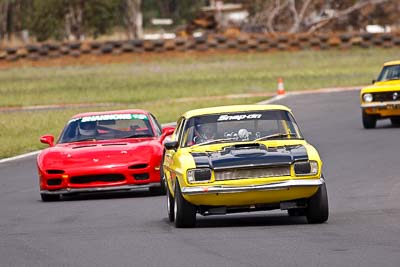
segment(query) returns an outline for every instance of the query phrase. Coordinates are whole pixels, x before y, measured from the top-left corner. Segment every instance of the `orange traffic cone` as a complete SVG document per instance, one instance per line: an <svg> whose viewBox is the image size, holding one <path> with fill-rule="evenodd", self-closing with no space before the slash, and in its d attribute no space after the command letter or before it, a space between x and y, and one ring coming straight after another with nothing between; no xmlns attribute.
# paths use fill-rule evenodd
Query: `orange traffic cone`
<svg viewBox="0 0 400 267"><path fill-rule="evenodd" d="M277 94L280 95L284 95L285 93L284 85L283 80L280 76L278 79L278 87Z"/></svg>

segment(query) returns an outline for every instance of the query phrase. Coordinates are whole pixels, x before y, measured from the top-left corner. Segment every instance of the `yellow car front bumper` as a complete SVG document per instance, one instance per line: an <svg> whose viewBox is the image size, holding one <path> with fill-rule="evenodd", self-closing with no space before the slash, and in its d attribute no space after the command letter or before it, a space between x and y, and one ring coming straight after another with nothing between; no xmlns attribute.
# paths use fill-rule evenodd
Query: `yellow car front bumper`
<svg viewBox="0 0 400 267"><path fill-rule="evenodd" d="M382 117L400 116L400 101L390 101L386 102L381 102L363 103L361 106L362 110L365 111L366 114L371 115L379 115Z"/></svg>
<svg viewBox="0 0 400 267"><path fill-rule="evenodd" d="M264 184L241 186L228 186L224 185L206 186L198 186L182 187L181 190L184 198L191 203L198 206L202 205L213 206L236 206L258 204L279 203L279 202L310 197L316 193L320 185L326 183L322 177L317 179L300 179Z"/></svg>

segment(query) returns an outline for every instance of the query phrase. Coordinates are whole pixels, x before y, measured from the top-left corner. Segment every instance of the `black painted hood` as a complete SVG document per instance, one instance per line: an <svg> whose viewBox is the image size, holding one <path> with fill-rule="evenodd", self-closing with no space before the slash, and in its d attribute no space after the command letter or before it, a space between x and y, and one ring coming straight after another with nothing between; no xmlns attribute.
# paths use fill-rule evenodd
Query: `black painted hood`
<svg viewBox="0 0 400 267"><path fill-rule="evenodd" d="M272 147L266 147L264 144L253 143L249 144L242 144L224 147L221 151L213 152L191 152L197 168L203 168L208 167L216 170L221 169L247 167L268 166L289 165L296 161L304 160L308 160L308 157L306 149L303 145Z"/></svg>

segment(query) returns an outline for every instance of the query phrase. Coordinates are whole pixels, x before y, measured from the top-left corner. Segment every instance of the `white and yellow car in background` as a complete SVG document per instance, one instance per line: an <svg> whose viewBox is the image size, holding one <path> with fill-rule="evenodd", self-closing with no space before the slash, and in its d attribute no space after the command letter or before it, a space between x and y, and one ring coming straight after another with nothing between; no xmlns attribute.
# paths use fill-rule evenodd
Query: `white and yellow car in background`
<svg viewBox="0 0 400 267"><path fill-rule="evenodd" d="M373 85L363 88L360 93L360 101L362 112L362 116L363 126L367 129L376 127L377 120L389 118L394 126L400 126L400 60L396 61L391 61L384 64L381 72L377 79L378 80L373 80Z"/></svg>
<svg viewBox="0 0 400 267"><path fill-rule="evenodd" d="M174 133L164 145L166 149L163 165L167 191L167 209L169 220L175 222L175 227L193 227L196 223L196 214L207 215L279 209L288 211L291 216L306 216L309 223L322 223L328 220L328 200L325 180L322 174L322 162L316 149L304 139L291 112L287 107L279 105L237 105L193 110L185 113L179 119Z"/></svg>

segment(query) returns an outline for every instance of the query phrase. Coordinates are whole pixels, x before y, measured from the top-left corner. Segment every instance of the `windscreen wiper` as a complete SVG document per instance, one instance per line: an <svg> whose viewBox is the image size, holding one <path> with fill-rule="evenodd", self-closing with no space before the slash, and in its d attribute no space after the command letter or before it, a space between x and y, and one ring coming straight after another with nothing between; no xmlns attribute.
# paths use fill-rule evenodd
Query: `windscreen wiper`
<svg viewBox="0 0 400 267"><path fill-rule="evenodd" d="M136 134L122 137L122 139L130 138L134 138L149 137L153 137L153 135L147 134L137 134L135 135Z"/></svg>
<svg viewBox="0 0 400 267"><path fill-rule="evenodd" d="M254 140L255 141L260 141L274 138L285 137L297 137L297 135L293 133L276 133L274 134L273 134L261 137Z"/></svg>
<svg viewBox="0 0 400 267"><path fill-rule="evenodd" d="M227 138L219 139L211 140L201 143L193 145L192 147L200 146L205 145L211 144L224 142L238 139L235 137L231 137L233 138Z"/></svg>
<svg viewBox="0 0 400 267"><path fill-rule="evenodd" d="M384 81L398 80L400 79L400 77L395 77L387 79Z"/></svg>
<svg viewBox="0 0 400 267"><path fill-rule="evenodd" d="M78 142L91 141L95 141L98 139L91 137L93 138L87 138L79 139L72 142Z"/></svg>

